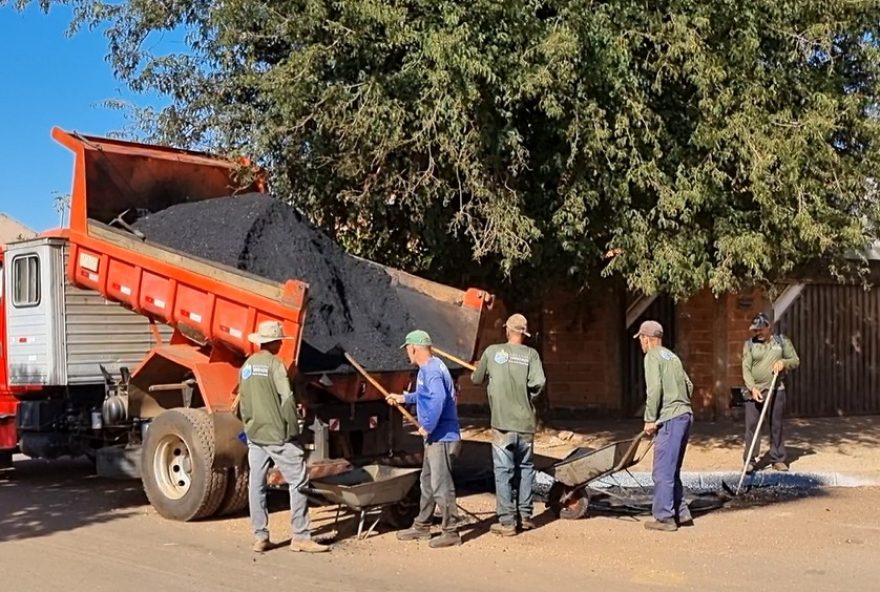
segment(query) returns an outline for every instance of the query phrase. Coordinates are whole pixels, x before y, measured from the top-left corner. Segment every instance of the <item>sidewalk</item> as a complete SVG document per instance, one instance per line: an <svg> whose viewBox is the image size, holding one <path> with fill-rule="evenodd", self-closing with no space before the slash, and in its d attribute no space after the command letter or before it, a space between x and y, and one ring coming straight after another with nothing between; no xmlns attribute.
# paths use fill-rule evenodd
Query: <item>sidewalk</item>
<svg viewBox="0 0 880 592"><path fill-rule="evenodd" d="M818 485L853 485L880 484L880 416L811 419L787 419L785 425L785 436L791 473L778 475L767 469L758 474L761 479L794 483L799 479L806 479ZM741 423L731 421L713 422L695 421L683 467L691 480L711 481L735 473L737 477L742 468L743 428ZM536 436L535 453L545 464L564 457L577 446L598 447L616 440L630 439L642 430L642 422L631 420L555 421ZM492 439L487 418L462 418L463 439L488 443ZM652 457L650 452L645 459L632 469L641 482L643 473L650 474ZM768 445L766 426L761 453L766 453Z"/></svg>

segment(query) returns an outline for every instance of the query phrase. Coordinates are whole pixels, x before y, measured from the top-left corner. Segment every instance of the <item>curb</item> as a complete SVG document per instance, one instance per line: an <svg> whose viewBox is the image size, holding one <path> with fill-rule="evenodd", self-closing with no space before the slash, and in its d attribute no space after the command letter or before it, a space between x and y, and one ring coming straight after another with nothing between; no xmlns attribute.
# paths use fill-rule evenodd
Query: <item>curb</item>
<svg viewBox="0 0 880 592"><path fill-rule="evenodd" d="M762 471L752 475L747 475L743 483L745 487L765 487L807 489L831 487L857 487L880 486L880 476L864 476L835 472L776 472ZM741 473L728 471L726 472L682 472L682 481L685 488L692 491L716 491L722 489L722 483L735 488ZM628 474L623 472L596 481L593 485L598 488L615 486L630 487L653 487L653 482L650 472L632 472Z"/></svg>

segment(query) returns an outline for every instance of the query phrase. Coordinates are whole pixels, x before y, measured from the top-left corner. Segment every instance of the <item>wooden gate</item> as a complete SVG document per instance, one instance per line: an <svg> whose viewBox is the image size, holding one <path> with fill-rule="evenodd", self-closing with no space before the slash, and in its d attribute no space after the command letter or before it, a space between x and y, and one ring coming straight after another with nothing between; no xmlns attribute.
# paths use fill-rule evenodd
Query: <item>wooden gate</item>
<svg viewBox="0 0 880 592"><path fill-rule="evenodd" d="M799 297L778 320L777 330L791 338L801 360L800 368L787 377L787 414L793 416L827 416L873 414L880 414L880 376L877 371L880 360L880 290L865 291L861 287L813 284L806 286Z"/></svg>

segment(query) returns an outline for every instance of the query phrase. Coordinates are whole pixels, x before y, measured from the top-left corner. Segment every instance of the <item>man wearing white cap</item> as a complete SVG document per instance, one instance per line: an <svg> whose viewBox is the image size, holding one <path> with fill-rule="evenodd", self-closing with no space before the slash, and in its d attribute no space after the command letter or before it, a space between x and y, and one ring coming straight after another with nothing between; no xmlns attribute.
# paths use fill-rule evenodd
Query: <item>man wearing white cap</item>
<svg viewBox="0 0 880 592"><path fill-rule="evenodd" d="M261 347L260 351L249 357L241 368L239 386L240 412L248 442L249 482L249 508L254 537L253 551L262 553L269 548L268 515L266 501L266 479L270 462L274 462L289 485L292 537L289 550L301 552L314 553L329 551L329 547L312 541L306 496L300 491L308 482L304 448L298 440L300 429L296 405L285 365L277 355L285 338L281 322L266 321L259 324L258 332L249 335L249 341Z"/></svg>
<svg viewBox="0 0 880 592"><path fill-rule="evenodd" d="M492 448L496 491L496 511L499 521L491 527L492 532L504 536L516 535L517 523L524 530L534 529L532 484L534 472L533 456L533 443L537 422L534 400L543 390L546 380L538 351L523 344L525 338L529 336L526 317L514 313L505 324L507 343L489 346L484 352L471 378L474 384L489 383L487 388L493 432Z"/></svg>

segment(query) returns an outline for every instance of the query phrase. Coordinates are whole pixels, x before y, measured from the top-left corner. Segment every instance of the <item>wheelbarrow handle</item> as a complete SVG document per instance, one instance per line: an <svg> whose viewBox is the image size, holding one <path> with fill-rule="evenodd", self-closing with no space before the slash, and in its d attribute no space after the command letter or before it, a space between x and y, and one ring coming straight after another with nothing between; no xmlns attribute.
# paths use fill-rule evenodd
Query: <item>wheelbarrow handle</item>
<svg viewBox="0 0 880 592"><path fill-rule="evenodd" d="M651 439L649 444L636 459L636 454L637 450L633 452L633 465L640 463L651 449L654 443L654 436L650 436ZM643 430L634 438L632 446L637 448L646 437L649 435Z"/></svg>

